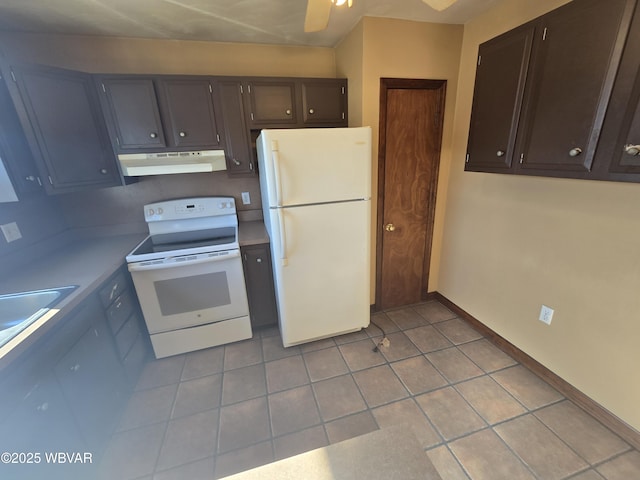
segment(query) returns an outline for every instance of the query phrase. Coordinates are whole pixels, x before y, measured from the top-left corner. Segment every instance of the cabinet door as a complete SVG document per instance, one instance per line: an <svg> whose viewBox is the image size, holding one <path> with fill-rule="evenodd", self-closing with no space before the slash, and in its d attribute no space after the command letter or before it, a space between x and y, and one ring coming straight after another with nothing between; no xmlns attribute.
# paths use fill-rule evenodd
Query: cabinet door
<svg viewBox="0 0 640 480"><path fill-rule="evenodd" d="M531 74L528 83L521 140L518 150L522 156L520 162L521 173L542 174L555 174L559 176L585 176L591 169L595 150L626 34L634 0L576 0L542 17L540 29L536 36Z"/></svg>
<svg viewBox="0 0 640 480"><path fill-rule="evenodd" d="M602 178L610 180L619 180L640 182L640 11L636 11L624 51L603 127L601 138L596 155L596 162Z"/></svg>
<svg viewBox="0 0 640 480"><path fill-rule="evenodd" d="M243 263L252 328L276 324L278 320L270 252L268 244L264 244L247 247L243 247L242 251L243 257Z"/></svg>
<svg viewBox="0 0 640 480"><path fill-rule="evenodd" d="M163 115L166 120L167 135L170 143L177 147L190 147L217 148L221 145L214 111L213 98L213 89L210 79L205 79L184 78L182 79L168 79L159 81L160 89L162 93L162 105Z"/></svg>
<svg viewBox="0 0 640 480"><path fill-rule="evenodd" d="M516 136L535 26L532 22L480 45L477 66L465 171L509 172L512 166Z"/></svg>
<svg viewBox="0 0 640 480"><path fill-rule="evenodd" d="M77 72L38 66L16 66L11 69L16 83L10 85L10 91L34 155L45 175L45 188L52 193L76 190L83 188L117 185L121 183L115 159L108 140L106 127L100 111L96 92L90 76Z"/></svg>
<svg viewBox="0 0 640 480"><path fill-rule="evenodd" d="M218 83L219 102L224 122L225 152L226 156L227 172L232 174L249 173L254 171L253 161L251 155L248 131L243 109L243 98L244 90L240 81L222 81Z"/></svg>
<svg viewBox="0 0 640 480"><path fill-rule="evenodd" d="M285 126L295 126L298 122L296 108L295 81L291 80L284 80L280 81L270 80L252 80L247 83L249 105L248 106L250 125L261 128Z"/></svg>
<svg viewBox="0 0 640 480"><path fill-rule="evenodd" d="M112 431L125 398L126 384L124 374L113 345L112 337L107 330L103 314L96 299L92 300L78 315L82 315L89 328L55 366L54 371L85 440L89 448L99 451L104 445Z"/></svg>
<svg viewBox="0 0 640 480"><path fill-rule="evenodd" d="M125 151L130 149L151 148L162 148L166 146L155 89L152 79L148 78L104 78L99 81L103 94L103 104L107 112L112 137L116 139L115 149Z"/></svg>
<svg viewBox="0 0 640 480"><path fill-rule="evenodd" d="M301 85L303 112L303 122L306 125L319 126L347 126L346 80L340 79L333 80L319 79L301 81Z"/></svg>
<svg viewBox="0 0 640 480"><path fill-rule="evenodd" d="M55 379L51 374L43 377L29 391L20 404L0 426L0 448L1 452L32 453L40 453L40 461L36 463L36 459L31 456L32 463L2 464L3 478L20 479L46 478L50 479L91 478L91 465L71 464L47 464L44 452L84 452L89 451L79 434L75 421L68 408L62 393Z"/></svg>
<svg viewBox="0 0 640 480"><path fill-rule="evenodd" d="M4 162L11 177L13 186L19 194L28 194L39 193L43 191L42 183L31 152L19 121L4 80L0 77L0 156Z"/></svg>

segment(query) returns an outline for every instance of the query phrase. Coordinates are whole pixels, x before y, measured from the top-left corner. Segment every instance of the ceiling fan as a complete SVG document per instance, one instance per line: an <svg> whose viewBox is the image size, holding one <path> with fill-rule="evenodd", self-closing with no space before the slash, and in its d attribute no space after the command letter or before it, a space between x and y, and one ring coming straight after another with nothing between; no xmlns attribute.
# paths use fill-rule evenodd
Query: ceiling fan
<svg viewBox="0 0 640 480"><path fill-rule="evenodd" d="M344 5L346 2L350 8L353 0L307 0L307 6L304 29L307 33L320 31L325 29L328 24L332 4L339 6ZM426 4L435 10L440 11L445 10L458 0L421 0Z"/></svg>

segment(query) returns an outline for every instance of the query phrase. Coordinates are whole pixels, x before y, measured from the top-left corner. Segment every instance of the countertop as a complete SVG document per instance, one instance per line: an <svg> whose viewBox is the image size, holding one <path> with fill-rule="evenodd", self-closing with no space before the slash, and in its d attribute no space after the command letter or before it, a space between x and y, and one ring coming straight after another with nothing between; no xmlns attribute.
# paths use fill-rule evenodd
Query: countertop
<svg viewBox="0 0 640 480"><path fill-rule="evenodd" d="M41 259L13 271L9 277L0 282L0 294L46 289L74 285L79 287L60 302L48 313L0 348L0 370L11 362L49 331L123 265L125 257L147 234L129 234L124 235L101 237L90 239L79 239Z"/></svg>
<svg viewBox="0 0 640 480"><path fill-rule="evenodd" d="M239 222L239 232L238 234L240 246L247 246L259 244L269 243L269 237L263 222L264 221L255 221Z"/></svg>
<svg viewBox="0 0 640 480"><path fill-rule="evenodd" d="M44 257L20 268L16 268L0 282L0 294L4 294L77 285L77 289L61 301L48 313L0 348L0 371L50 330L120 268L124 265L126 255L141 241L146 237L148 233L131 233L123 235L112 235L92 237L79 237ZM243 246L268 243L269 239L262 220L239 223L239 244Z"/></svg>
<svg viewBox="0 0 640 480"><path fill-rule="evenodd" d="M224 480L326 480L330 479L349 480L442 480L440 476L410 429L405 424L376 431L335 444L291 457L227 477Z"/></svg>

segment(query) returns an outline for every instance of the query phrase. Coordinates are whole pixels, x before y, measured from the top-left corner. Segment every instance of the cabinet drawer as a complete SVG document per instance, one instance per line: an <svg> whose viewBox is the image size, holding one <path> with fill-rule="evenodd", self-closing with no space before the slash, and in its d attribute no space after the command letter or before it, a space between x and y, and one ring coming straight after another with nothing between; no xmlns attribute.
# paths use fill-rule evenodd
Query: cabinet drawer
<svg viewBox="0 0 640 480"><path fill-rule="evenodd" d="M140 330L139 325L139 320L136 314L130 316L124 325L116 335L115 338L116 344L120 358L124 358L132 347Z"/></svg>
<svg viewBox="0 0 640 480"><path fill-rule="evenodd" d="M105 285L99 292L99 296L101 301L104 308L107 308L117 297L121 295L128 285L124 272L120 271L118 274L105 284Z"/></svg>
<svg viewBox="0 0 640 480"><path fill-rule="evenodd" d="M126 291L121 295L120 295L106 311L108 322L111 330L115 335L118 332L128 318L130 317L133 310L133 301L131 291Z"/></svg>

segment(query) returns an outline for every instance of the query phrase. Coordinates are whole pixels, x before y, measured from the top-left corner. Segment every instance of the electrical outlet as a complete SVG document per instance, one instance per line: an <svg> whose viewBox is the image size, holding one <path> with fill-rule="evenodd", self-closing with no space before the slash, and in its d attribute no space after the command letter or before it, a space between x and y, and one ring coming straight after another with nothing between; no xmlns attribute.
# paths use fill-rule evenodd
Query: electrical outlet
<svg viewBox="0 0 640 480"><path fill-rule="evenodd" d="M242 195L242 201L244 205L247 205L251 203L250 197L250 193L248 192L242 192L241 197Z"/></svg>
<svg viewBox="0 0 640 480"><path fill-rule="evenodd" d="M553 309L545 305L542 305L540 313L539 320L549 325L551 324L552 318L554 313Z"/></svg>
<svg viewBox="0 0 640 480"><path fill-rule="evenodd" d="M11 222L11 223L0 225L0 229L1 229L8 244L9 243L21 239L22 237L21 233L16 222Z"/></svg>

